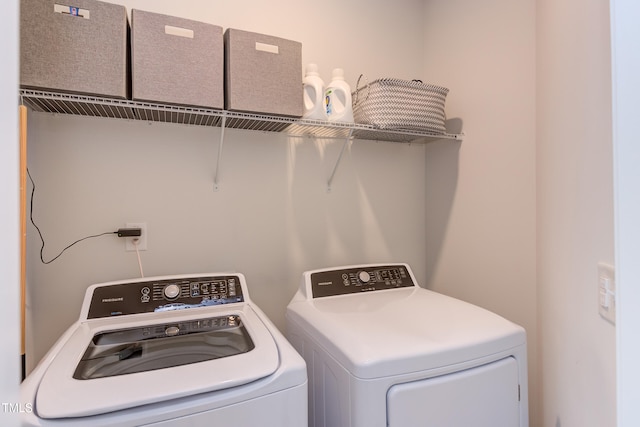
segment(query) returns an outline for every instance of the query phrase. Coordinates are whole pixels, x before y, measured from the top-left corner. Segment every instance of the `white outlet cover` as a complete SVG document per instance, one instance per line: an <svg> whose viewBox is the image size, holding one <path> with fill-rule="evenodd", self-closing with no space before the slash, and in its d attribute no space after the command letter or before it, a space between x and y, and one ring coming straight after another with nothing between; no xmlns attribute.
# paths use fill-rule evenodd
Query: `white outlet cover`
<svg viewBox="0 0 640 427"><path fill-rule="evenodd" d="M126 223L125 226L127 228L141 228L141 236L137 237L138 241L138 250L143 251L147 250L147 227L146 223L140 222L133 223ZM125 237L125 251L136 251L136 246L133 242L136 237Z"/></svg>

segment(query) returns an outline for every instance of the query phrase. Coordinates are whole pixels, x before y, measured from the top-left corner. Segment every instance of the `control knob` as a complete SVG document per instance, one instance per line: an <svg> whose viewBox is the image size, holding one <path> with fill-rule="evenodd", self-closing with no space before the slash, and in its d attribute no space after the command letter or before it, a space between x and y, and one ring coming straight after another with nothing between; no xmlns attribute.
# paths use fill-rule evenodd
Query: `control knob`
<svg viewBox="0 0 640 427"><path fill-rule="evenodd" d="M167 299L174 299L179 296L181 290L179 285L175 284L170 284L164 288L164 294Z"/></svg>
<svg viewBox="0 0 640 427"><path fill-rule="evenodd" d="M364 271L360 271L358 274L358 277L360 281L364 283L368 283L371 278L370 274L368 272Z"/></svg>

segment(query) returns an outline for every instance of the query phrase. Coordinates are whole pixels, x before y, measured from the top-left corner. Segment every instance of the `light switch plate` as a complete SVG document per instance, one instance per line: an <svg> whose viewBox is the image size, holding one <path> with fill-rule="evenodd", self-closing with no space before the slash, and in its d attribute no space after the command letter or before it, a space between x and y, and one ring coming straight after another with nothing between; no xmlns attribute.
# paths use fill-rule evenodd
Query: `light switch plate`
<svg viewBox="0 0 640 427"><path fill-rule="evenodd" d="M616 311L616 292L615 271L613 266L605 263L598 263L598 303L600 316L615 325Z"/></svg>

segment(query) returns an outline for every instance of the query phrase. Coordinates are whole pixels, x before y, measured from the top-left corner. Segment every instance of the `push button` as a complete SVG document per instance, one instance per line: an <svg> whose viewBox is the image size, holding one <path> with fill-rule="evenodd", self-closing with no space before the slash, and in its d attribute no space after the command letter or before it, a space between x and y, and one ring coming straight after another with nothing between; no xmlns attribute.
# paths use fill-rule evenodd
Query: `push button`
<svg viewBox="0 0 640 427"><path fill-rule="evenodd" d="M180 331L179 327L175 326L170 326L165 329L165 335L168 336L173 336L177 335Z"/></svg>

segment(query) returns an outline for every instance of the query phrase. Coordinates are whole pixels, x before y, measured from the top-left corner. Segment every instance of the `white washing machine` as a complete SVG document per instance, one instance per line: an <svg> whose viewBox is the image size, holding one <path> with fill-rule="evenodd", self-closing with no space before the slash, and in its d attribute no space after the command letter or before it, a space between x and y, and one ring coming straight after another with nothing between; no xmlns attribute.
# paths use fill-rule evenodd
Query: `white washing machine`
<svg viewBox="0 0 640 427"><path fill-rule="evenodd" d="M524 329L487 310L419 287L409 266L405 264L351 266L305 272L299 290L287 308L287 337L307 362L309 382L309 427L528 427L526 338Z"/></svg>
<svg viewBox="0 0 640 427"><path fill-rule="evenodd" d="M251 302L243 274L206 274L157 277L93 285L87 290L79 319L63 335L23 383L21 389L23 425L44 426L171 426L298 427L307 425L307 381L305 362L258 307Z"/></svg>

